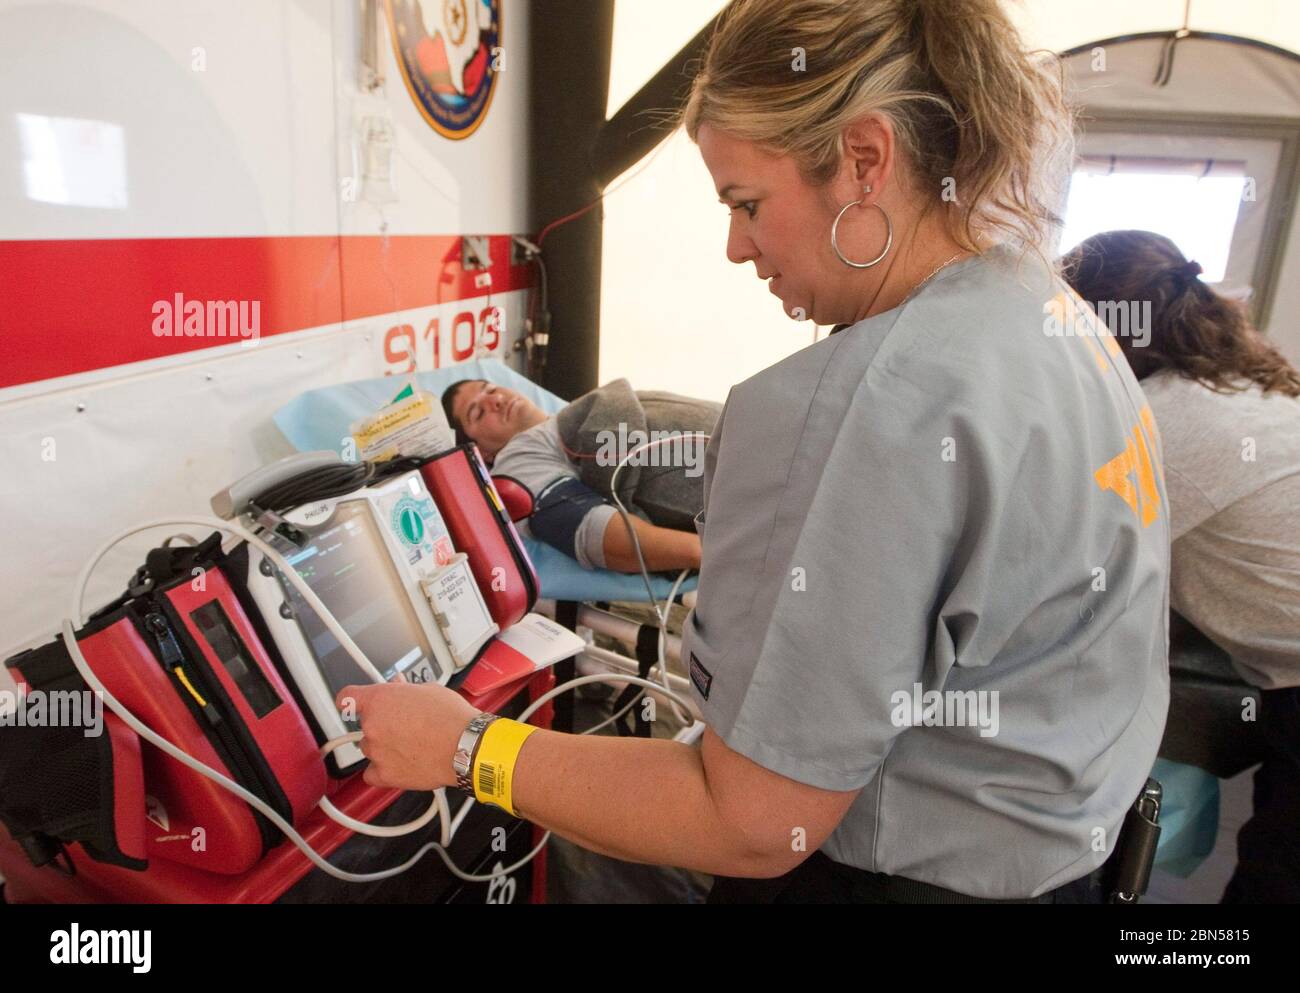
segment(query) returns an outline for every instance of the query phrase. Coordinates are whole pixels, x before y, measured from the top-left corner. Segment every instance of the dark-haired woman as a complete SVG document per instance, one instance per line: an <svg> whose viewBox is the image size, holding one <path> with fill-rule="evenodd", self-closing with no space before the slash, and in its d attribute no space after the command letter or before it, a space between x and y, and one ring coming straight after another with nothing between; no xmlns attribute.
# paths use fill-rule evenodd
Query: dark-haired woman
<svg viewBox="0 0 1300 993"><path fill-rule="evenodd" d="M1269 754L1255 777L1255 814L1239 833L1239 866L1223 898L1228 902L1300 902L1300 374L1249 322L1242 307L1216 293L1199 278L1200 265L1188 261L1170 239L1146 231L1114 231L1090 238L1064 258L1065 273L1077 292L1108 320L1146 393L1162 437L1172 531L1171 606L1226 651L1243 678L1264 690L1260 718Z"/></svg>

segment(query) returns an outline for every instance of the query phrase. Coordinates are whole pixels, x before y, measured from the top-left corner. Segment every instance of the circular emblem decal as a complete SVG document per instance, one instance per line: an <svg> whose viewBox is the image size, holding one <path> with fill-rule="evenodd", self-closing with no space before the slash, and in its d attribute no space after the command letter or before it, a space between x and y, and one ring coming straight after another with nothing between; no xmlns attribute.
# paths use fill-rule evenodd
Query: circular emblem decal
<svg viewBox="0 0 1300 993"><path fill-rule="evenodd" d="M456 140L466 138L478 128L486 114L495 89L501 41L501 0L385 0L387 19L395 56L408 91L425 120L443 136Z"/></svg>

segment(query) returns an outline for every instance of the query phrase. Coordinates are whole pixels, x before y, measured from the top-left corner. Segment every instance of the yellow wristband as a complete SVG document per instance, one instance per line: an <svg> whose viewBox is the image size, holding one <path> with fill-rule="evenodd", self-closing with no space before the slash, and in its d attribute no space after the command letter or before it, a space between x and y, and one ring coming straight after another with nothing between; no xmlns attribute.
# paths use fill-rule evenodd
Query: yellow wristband
<svg viewBox="0 0 1300 993"><path fill-rule="evenodd" d="M475 753L471 777L476 799L480 802L493 804L516 816L512 800L514 766L524 742L538 727L503 718L494 721L485 729Z"/></svg>

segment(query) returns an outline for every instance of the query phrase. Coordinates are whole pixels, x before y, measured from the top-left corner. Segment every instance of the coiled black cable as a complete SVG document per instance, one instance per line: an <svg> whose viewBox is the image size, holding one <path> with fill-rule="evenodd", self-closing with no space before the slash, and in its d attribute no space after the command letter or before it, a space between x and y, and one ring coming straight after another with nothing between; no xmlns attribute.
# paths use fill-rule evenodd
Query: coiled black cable
<svg viewBox="0 0 1300 993"><path fill-rule="evenodd" d="M304 504L343 495L367 485L378 478L377 464L368 462L342 463L312 469L275 485L254 497L251 502L262 511L281 513Z"/></svg>

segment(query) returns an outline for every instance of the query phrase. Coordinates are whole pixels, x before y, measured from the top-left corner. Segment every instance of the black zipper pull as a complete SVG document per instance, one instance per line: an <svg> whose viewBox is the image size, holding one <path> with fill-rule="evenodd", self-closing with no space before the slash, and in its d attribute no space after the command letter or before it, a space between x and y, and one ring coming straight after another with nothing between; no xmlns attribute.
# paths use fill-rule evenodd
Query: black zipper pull
<svg viewBox="0 0 1300 993"><path fill-rule="evenodd" d="M222 717L218 710L200 694L190 681L183 667L185 657L165 617L159 613L151 613L145 616L145 626L151 631L158 645L163 665L183 687L195 701L210 724L215 728L222 723Z"/></svg>
<svg viewBox="0 0 1300 993"><path fill-rule="evenodd" d="M152 633L158 645L163 665L170 671L184 662L184 657L164 616L158 613L151 613L145 616L145 625Z"/></svg>

